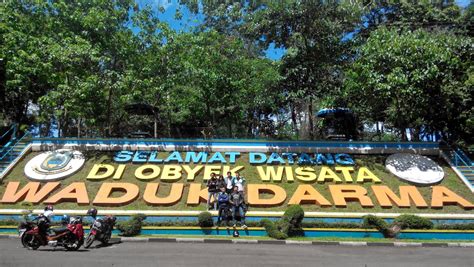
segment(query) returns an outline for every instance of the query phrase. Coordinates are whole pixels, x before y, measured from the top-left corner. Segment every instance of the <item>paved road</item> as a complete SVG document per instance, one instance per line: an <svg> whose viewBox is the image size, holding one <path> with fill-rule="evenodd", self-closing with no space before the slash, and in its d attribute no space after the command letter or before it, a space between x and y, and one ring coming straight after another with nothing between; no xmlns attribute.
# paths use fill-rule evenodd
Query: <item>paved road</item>
<svg viewBox="0 0 474 267"><path fill-rule="evenodd" d="M60 249L55 250L45 247L41 248L37 251L29 251L21 247L17 239L0 239L0 266L117 266L210 266L215 267L246 266L343 266L360 266L364 267L381 266L385 267L394 266L410 267L415 266L443 267L466 266L474 266L474 248L446 248L404 247L318 246L254 244L225 244L191 243L138 243L128 242L114 244L108 247L85 249L75 252L67 252Z"/></svg>

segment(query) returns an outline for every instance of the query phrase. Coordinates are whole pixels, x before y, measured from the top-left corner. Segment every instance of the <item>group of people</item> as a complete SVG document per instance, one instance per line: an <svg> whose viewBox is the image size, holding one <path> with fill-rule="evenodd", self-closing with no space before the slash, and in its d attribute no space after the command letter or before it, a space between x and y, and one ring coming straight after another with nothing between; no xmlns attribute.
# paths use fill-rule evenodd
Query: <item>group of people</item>
<svg viewBox="0 0 474 267"><path fill-rule="evenodd" d="M207 183L208 195L207 205L209 210L213 209L218 211L218 219L217 223L218 227L223 221L228 225L231 217L235 228L237 226L237 222L244 228L246 228L245 221L245 214L247 210L247 206L245 202L245 194L244 187L246 182L244 177L240 176L239 172L235 172L235 176L231 176L231 172L227 172L227 176L219 175L212 173L210 178Z"/></svg>

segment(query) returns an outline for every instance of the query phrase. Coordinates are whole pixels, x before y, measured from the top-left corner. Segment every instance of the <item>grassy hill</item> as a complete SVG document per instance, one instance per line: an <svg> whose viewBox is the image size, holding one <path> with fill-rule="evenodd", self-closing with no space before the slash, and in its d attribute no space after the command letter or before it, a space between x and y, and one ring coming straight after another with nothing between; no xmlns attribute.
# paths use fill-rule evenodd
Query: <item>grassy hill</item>
<svg viewBox="0 0 474 267"><path fill-rule="evenodd" d="M195 206L189 206L185 204L188 194L189 184L184 177L178 182L185 183L184 191L181 200L173 206L150 206L143 201L142 196L147 182L136 179L134 174L137 167L142 165L128 163L121 180L115 180L109 179L98 181L87 180L86 177L94 164L103 163L117 165L112 159L113 154L105 152L85 152L87 160L83 168L71 177L61 181L61 188L72 182L85 182L89 195L89 200L93 200L102 182L127 182L137 184L140 189L140 195L138 199L130 204L118 208L129 210L206 210L205 203ZM435 213L472 213L472 211L462 209L456 206L447 206L442 209L419 209L415 207L407 208L399 208L395 207L386 209L379 206L370 188L372 183L360 184L368 189L369 196L375 204L375 208L362 208L358 202L348 203L347 208L325 207L314 205L302 205L306 211L368 212ZM398 193L398 186L408 184L401 181L387 171L384 166L385 156L362 156L354 156L356 163L356 169L361 166L367 167L382 180L381 185L388 185L394 192ZM445 177L440 184L450 189L472 203L474 202L474 196L442 159L436 159L445 171ZM22 187L29 181L24 175L23 170L26 163L39 153L30 153L1 181L0 190L0 197L4 193L6 184L11 181L19 181ZM245 168L240 174L246 178L248 183L262 183L258 175L256 167L249 164L247 154L243 153L234 166L241 165ZM284 210L293 193L300 182L288 183L284 180L276 184L284 188L287 192L287 198L285 204L278 207L264 208L252 207L252 210ZM319 184L315 182L311 184L329 201L333 203L328 187L331 183ZM149 182L160 182L159 196L166 196L172 184L160 181L158 178ZM11 208L32 208L31 203L0 204L0 209ZM79 206L74 203L63 202L54 206L63 209L84 209L88 206ZM431 190L429 186L418 188L429 205L431 198ZM201 183L204 188L205 183L201 172L193 183ZM100 209L118 209L115 207L103 207ZM320 166L313 166L319 173Z"/></svg>

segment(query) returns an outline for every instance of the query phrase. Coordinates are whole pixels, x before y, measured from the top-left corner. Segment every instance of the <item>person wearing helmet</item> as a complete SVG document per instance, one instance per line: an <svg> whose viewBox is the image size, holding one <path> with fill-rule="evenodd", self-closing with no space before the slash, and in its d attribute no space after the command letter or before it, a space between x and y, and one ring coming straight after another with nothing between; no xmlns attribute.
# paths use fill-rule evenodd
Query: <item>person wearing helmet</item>
<svg viewBox="0 0 474 267"><path fill-rule="evenodd" d="M98 213L97 209L92 207L92 208L89 209L86 214L90 216L95 220L97 219L97 213Z"/></svg>
<svg viewBox="0 0 474 267"><path fill-rule="evenodd" d="M48 234L49 230L50 230L51 220L50 218L52 217L54 208L53 207L52 205L49 205L45 207L43 213L40 214L34 219L35 221L36 219L39 230L44 234Z"/></svg>
<svg viewBox="0 0 474 267"><path fill-rule="evenodd" d="M49 219L50 220L51 216L52 218L54 208L53 207L52 205L47 205L44 209L43 215Z"/></svg>
<svg viewBox="0 0 474 267"><path fill-rule="evenodd" d="M66 214L64 214L61 219L61 221L62 225L66 225L70 223L70 216Z"/></svg>
<svg viewBox="0 0 474 267"><path fill-rule="evenodd" d="M97 213L98 213L96 208L91 208L87 211L87 215L91 216L94 220L91 225L91 230L88 235L86 239L84 247L87 248L93 244L94 240L98 240L102 242L102 244L108 244L112 234L113 227L116 221L116 217L114 216L108 215L104 217L100 218L97 217Z"/></svg>

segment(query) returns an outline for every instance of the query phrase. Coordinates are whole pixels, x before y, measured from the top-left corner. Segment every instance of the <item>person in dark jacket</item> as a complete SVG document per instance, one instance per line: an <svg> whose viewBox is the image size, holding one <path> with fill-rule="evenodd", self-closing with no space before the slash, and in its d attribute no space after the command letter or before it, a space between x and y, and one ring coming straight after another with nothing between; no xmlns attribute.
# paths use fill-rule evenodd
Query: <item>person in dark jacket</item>
<svg viewBox="0 0 474 267"><path fill-rule="evenodd" d="M211 203L211 198L213 198L213 206L214 210L217 210L217 203L216 199L217 197L218 189L217 185L218 181L215 173L211 173L211 177L208 181L207 183L208 193L208 197L207 201L208 209L211 210L212 208Z"/></svg>
<svg viewBox="0 0 474 267"><path fill-rule="evenodd" d="M229 194L226 193L226 189L225 186L219 188L220 190L217 197L218 209L218 215L217 226L220 226L222 221L224 221L226 226L228 226L229 218L228 214L230 210L230 199Z"/></svg>
<svg viewBox="0 0 474 267"><path fill-rule="evenodd" d="M224 179L223 175L219 175L217 181L217 187L220 192L220 188L222 187L226 187L226 183ZM219 191L218 193L220 193Z"/></svg>
<svg viewBox="0 0 474 267"><path fill-rule="evenodd" d="M233 191L230 198L232 213L233 221L234 225L232 226L236 227L236 219L238 215L239 220L239 224L244 228L248 228L245 224L244 200L244 197L240 191L239 193L239 188L238 186L234 186Z"/></svg>

